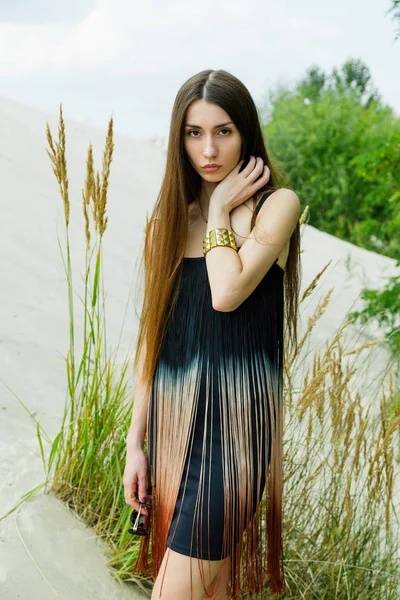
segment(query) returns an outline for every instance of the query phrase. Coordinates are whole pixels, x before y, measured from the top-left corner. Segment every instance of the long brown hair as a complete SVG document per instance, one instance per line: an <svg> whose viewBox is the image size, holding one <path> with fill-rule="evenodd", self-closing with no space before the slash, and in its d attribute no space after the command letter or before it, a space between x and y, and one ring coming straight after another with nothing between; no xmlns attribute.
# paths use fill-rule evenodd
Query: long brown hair
<svg viewBox="0 0 400 600"><path fill-rule="evenodd" d="M167 151L165 173L159 194L150 218L146 224L144 251L145 277L144 282L144 293L134 361L134 369L141 381L150 386L168 322L179 290L182 260L185 252L188 228L188 207L199 196L202 184L201 178L191 165L184 149L184 125L189 105L200 99L216 104L226 111L240 133L242 140L242 151L240 159L248 159L251 155L260 156L270 170L270 178L267 184L258 190L257 195L268 190L291 186L287 178L266 149L257 109L249 92L240 80L225 70L214 70L208 69L195 74L184 83L178 92L173 105ZM300 234L298 222L290 240L290 248L284 274L285 304L285 325L288 331L288 342L297 345L297 330L300 259ZM255 210L251 222L251 228L255 227Z"/></svg>

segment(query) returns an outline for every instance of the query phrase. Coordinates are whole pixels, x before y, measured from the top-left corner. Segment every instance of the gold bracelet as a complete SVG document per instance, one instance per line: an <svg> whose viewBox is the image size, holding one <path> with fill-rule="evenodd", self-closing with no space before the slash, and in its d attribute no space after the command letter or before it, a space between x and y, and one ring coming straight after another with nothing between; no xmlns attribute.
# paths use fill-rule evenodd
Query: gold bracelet
<svg viewBox="0 0 400 600"><path fill-rule="evenodd" d="M226 246L231 247L235 250L238 250L233 232L229 229L223 228L214 228L205 235L203 239L203 253L206 257L207 252L213 248L219 246Z"/></svg>

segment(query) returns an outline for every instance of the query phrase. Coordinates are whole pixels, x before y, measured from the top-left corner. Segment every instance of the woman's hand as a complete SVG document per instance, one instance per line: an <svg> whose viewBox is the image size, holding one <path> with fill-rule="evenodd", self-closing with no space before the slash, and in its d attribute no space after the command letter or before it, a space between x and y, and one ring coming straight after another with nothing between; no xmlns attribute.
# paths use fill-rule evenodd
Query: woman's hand
<svg viewBox="0 0 400 600"><path fill-rule="evenodd" d="M143 450L139 449L132 450L128 449L123 477L124 495L132 493L136 496L132 498L125 498L125 502L139 512L139 500L147 504L151 504L152 496L147 494L148 472L148 462ZM141 514L150 515L150 510L142 506Z"/></svg>
<svg viewBox="0 0 400 600"><path fill-rule="evenodd" d="M263 160L259 157L251 156L248 164L239 174L239 170L244 161L240 161L237 165L215 188L210 198L210 201L221 207L225 207L230 211L244 202L255 194L259 188L263 187L268 182L270 175L270 171L267 165L264 165Z"/></svg>

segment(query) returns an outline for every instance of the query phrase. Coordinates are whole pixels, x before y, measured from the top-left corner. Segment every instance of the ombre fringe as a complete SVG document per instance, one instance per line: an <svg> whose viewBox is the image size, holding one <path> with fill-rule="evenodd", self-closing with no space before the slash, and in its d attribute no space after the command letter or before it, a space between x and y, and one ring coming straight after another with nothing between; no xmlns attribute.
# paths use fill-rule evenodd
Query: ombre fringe
<svg viewBox="0 0 400 600"><path fill-rule="evenodd" d="M230 567L228 597L235 600L244 592L258 600L264 600L267 584L273 596L285 590L282 541L283 451L283 269L275 263L254 291L235 311L225 313L213 310L205 260L199 259L183 261L182 286L157 364L150 397L147 433L147 444L153 494L152 518L149 522L150 536L142 538L138 557L132 573L142 575L148 574L150 548L152 557L151 572L155 581L168 545L173 544L175 528L171 527L182 481L186 493L186 483L183 479L186 459L191 451L194 440L194 427L197 422L202 439L196 439L196 449L201 448L201 461L198 485L194 526L206 531L209 539L203 540L204 548L213 540L212 533L202 521L202 505L208 489L211 467L206 462L206 453L212 454L208 417L210 411L219 410L224 507L221 558L229 555ZM193 531L191 524L187 527L187 540L194 556L208 560L197 535L197 546L192 547ZM208 502L203 519L210 516L210 506ZM175 527L179 527L180 511L176 514Z"/></svg>

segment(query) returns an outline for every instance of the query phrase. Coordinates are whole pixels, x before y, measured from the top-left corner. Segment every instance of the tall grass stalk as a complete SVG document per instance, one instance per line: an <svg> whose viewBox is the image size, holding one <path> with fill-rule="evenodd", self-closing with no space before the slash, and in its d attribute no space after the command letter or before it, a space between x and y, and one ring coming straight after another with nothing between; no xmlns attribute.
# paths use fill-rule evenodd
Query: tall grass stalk
<svg viewBox="0 0 400 600"><path fill-rule="evenodd" d="M101 174L94 171L92 145L88 150L86 164L86 176L82 192L82 208L84 220L85 250L85 265L83 302L83 337L82 354L77 361L74 351L75 318L72 298L73 282L70 255L67 163L65 155L65 126L60 106L59 141L54 143L48 124L46 130L50 157L61 192L65 218L66 259L59 243L68 284L70 344L66 362L69 403L65 409L59 433L52 442L47 464L49 491L68 504L85 523L104 539L111 565L119 555L121 546L127 549L117 569L112 570L117 579L121 580L121 570L128 575L139 549L139 542L128 534L130 509L124 501L122 484L125 455L125 441L134 402L127 392L129 358L122 362L122 366L118 371L107 348L105 309L105 291L102 244L108 221L106 214L109 180L114 147L113 134L113 119L109 123L106 137ZM139 585L144 586L139 578L131 577Z"/></svg>

